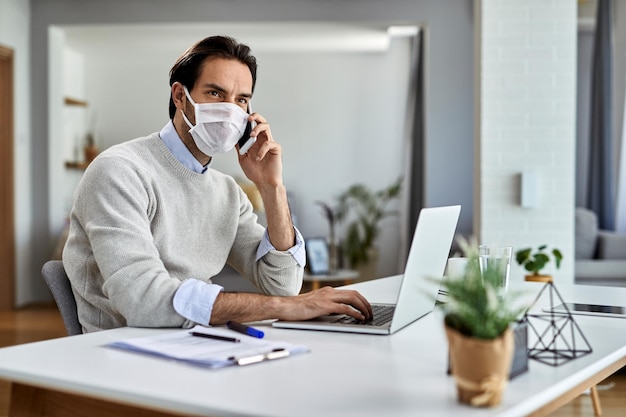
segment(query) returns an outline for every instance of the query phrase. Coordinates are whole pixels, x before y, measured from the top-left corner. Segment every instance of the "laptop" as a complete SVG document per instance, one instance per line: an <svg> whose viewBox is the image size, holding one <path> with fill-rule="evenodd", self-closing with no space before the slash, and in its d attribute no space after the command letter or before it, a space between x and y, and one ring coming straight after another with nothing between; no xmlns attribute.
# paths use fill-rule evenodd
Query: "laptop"
<svg viewBox="0 0 626 417"><path fill-rule="evenodd" d="M347 315L328 315L305 321L287 321L279 320L272 323L273 327L284 328L374 334L392 334L429 313L433 310L456 229L461 207L456 206L424 208L420 212L401 283L395 304L371 303L375 316L371 322L360 323Z"/></svg>

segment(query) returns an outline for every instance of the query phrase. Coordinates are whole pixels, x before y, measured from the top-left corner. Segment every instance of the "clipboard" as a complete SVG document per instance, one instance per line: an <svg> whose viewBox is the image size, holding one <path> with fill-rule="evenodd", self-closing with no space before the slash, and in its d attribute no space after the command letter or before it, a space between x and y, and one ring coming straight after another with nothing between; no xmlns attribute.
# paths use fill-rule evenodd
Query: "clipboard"
<svg viewBox="0 0 626 417"><path fill-rule="evenodd" d="M308 352L308 348L303 345L295 345L291 343L261 339L241 334L225 328L197 326L191 329L165 333L160 335L128 339L113 342L105 346L123 350L176 361L196 366L213 369L231 366L242 366L286 358L293 355ZM207 334L215 337L196 337L198 333ZM195 337L192 333L196 333Z"/></svg>

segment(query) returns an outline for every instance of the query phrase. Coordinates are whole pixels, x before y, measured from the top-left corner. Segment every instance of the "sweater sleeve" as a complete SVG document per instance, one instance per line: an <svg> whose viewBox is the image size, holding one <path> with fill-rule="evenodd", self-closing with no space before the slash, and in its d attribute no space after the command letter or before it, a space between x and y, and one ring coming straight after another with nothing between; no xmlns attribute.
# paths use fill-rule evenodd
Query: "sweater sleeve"
<svg viewBox="0 0 626 417"><path fill-rule="evenodd" d="M279 251L273 248L262 247L262 234L257 233L261 227L257 222L257 218L253 211L252 205L244 193L240 189L240 209L239 224L235 239L229 255L228 263L243 276L249 280L265 294L286 296L297 295L300 291L302 286L304 270L304 262L301 262L305 243L297 244L289 251Z"/></svg>
<svg viewBox="0 0 626 417"><path fill-rule="evenodd" d="M125 325L141 327L186 327L186 320L173 309L173 298L182 281L171 277L161 261L151 233L150 217L154 212L152 190L134 165L119 158L103 158L95 159L86 172L76 192L72 220L82 233L74 233L72 245L83 247L72 252L75 259L68 259L66 263L70 265L69 275L72 269L71 265L85 265L87 279L73 281L74 288L90 303L98 303L97 307L113 316L122 317ZM82 274L74 272L74 276Z"/></svg>

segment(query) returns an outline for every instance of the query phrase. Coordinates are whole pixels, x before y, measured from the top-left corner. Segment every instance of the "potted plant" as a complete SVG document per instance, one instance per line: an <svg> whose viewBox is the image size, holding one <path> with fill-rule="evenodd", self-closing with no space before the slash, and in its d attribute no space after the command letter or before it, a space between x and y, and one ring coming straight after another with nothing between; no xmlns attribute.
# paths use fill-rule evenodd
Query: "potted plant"
<svg viewBox="0 0 626 417"><path fill-rule="evenodd" d="M552 282L552 277L549 275L541 274L541 272L551 260L550 253L554 259L556 268L559 269L563 257L561 251L555 248L550 252L546 251L548 245L540 245L534 253L532 248L526 248L516 251L516 262L527 271L532 273L526 276L526 281Z"/></svg>
<svg viewBox="0 0 626 417"><path fill-rule="evenodd" d="M522 293L510 291L499 297L498 292L502 270L490 264L481 272L477 245L460 239L459 243L468 261L464 273L458 276L445 277L441 285L447 293L447 300L439 306L443 312L446 335L449 345L451 371L456 380L458 401L474 406L494 406L500 403L502 393L507 384L514 348L514 337L511 325L521 319L527 308L514 301Z"/></svg>
<svg viewBox="0 0 626 417"><path fill-rule="evenodd" d="M338 197L338 205L335 215L336 222L351 220L347 225L346 233L342 245L343 251L351 267L356 268L368 262L377 237L380 233L380 222L383 218L397 213L397 211L386 210L391 201L399 197L402 186L402 176L387 187L378 191L373 191L367 186L363 184L356 184L351 186Z"/></svg>
<svg viewBox="0 0 626 417"><path fill-rule="evenodd" d="M85 163L88 164L92 162L96 157L99 153L99 150L95 143L94 134L90 132L86 134L84 151Z"/></svg>

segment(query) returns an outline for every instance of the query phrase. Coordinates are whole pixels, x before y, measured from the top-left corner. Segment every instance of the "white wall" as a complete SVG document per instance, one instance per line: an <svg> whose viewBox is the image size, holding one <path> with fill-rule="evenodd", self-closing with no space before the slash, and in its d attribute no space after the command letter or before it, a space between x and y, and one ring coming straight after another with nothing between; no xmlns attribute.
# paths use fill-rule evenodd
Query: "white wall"
<svg viewBox="0 0 626 417"><path fill-rule="evenodd" d="M295 199L294 213L299 221L297 225L305 237L326 236L328 232L327 223L315 201L320 200L334 204L336 196L355 183L364 183L377 190L386 186L403 174L403 128L408 91L410 51L409 38L393 38L388 50L364 52L358 50L287 52L263 49L255 51L254 36L248 42L259 62L258 80L252 103L253 109L266 117L271 125L273 136L282 145L285 184ZM167 110L169 96L168 73L179 54L204 34L178 45L171 42L165 45L158 42L155 53L141 54L133 53L137 45L127 48L120 45L103 54L101 48L85 47L80 50L85 63L86 97L90 108L97 116L97 143L102 148L160 130L169 120ZM379 270L380 276L397 274L400 218L386 219L378 244L381 251ZM236 177L243 176L234 151L214 159L213 167ZM51 193L51 208L55 208L57 225L64 214L57 211L64 203L57 193ZM154 45L147 45L141 50L150 50Z"/></svg>
<svg viewBox="0 0 626 417"><path fill-rule="evenodd" d="M0 43L14 50L14 146L15 234L16 256L16 292L15 296L16 304L21 305L25 300L33 298L33 288L29 278L34 274L39 274L38 270L34 268L31 261L32 205L31 185L32 181L31 172L29 161L31 152L30 105L30 82L29 78L30 68L29 44L30 38L30 2L26 0L0 0Z"/></svg>
<svg viewBox="0 0 626 417"><path fill-rule="evenodd" d="M512 244L516 250L529 246L536 247L543 244L558 248L564 253L564 260L560 270L555 273L556 282L573 283L574 245L574 197L576 62L577 6L575 0L516 1L476 0L477 34L477 132L476 139L477 161L475 218L480 242L487 244ZM538 177L537 206L533 208L520 208L518 174L525 170L532 170ZM523 279L524 271L515 264L511 271L512 280Z"/></svg>
<svg viewBox="0 0 626 417"><path fill-rule="evenodd" d="M50 114L49 133L50 142L56 145L49 148L49 173L48 177L49 217L49 233L51 237L50 247L56 247L60 236L67 223L73 199L74 190L80 180L82 174L81 170L66 168L65 162L80 162L84 160L83 151L88 109L81 106L70 106L65 104L65 97L81 100L85 100L84 65L84 59L78 52L66 46L66 37L64 31L56 27L49 27L49 47L50 55L48 76L50 89L48 97Z"/></svg>

